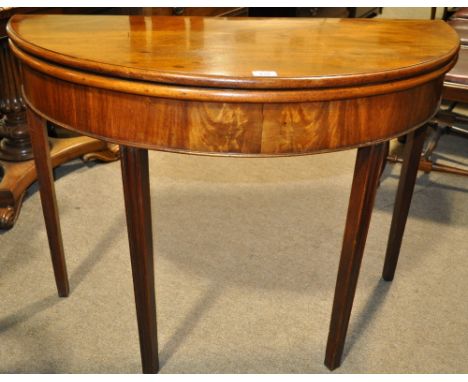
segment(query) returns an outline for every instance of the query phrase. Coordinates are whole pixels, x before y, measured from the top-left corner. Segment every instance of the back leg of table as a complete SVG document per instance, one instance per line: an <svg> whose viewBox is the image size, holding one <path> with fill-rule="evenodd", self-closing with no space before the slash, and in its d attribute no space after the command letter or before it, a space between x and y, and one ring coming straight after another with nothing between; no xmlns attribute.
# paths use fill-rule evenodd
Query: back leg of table
<svg viewBox="0 0 468 382"><path fill-rule="evenodd" d="M348 326L356 288L364 249L377 188L386 153L385 143L358 149L345 229L341 256L337 279L325 360L325 365L331 370L340 366Z"/></svg>
<svg viewBox="0 0 468 382"><path fill-rule="evenodd" d="M53 175L50 156L46 121L28 109L27 113L27 117L32 147L34 156L42 206L48 238L56 284L59 296L64 297L68 296L69 292L69 286L61 232L58 210L56 199Z"/></svg>
<svg viewBox="0 0 468 382"><path fill-rule="evenodd" d="M384 280L389 281L393 280L397 264L403 236L404 231L408 215L413 192L426 133L426 125L409 134L405 144L402 168L395 202L391 226L382 276Z"/></svg>
<svg viewBox="0 0 468 382"><path fill-rule="evenodd" d="M156 373L159 369L157 335L156 312L154 277L153 250L150 193L148 162L148 150L122 146L120 146L121 154L121 163L129 242L138 326L143 373Z"/></svg>

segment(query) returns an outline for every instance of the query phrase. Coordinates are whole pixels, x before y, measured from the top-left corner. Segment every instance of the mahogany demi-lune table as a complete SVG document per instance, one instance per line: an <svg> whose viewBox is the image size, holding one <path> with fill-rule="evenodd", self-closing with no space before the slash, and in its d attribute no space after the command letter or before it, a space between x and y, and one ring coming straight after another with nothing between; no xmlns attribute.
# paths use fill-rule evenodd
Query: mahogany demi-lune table
<svg viewBox="0 0 468 382"><path fill-rule="evenodd" d="M395 270L424 137L424 124L436 111L439 105L444 75L456 62L460 42L456 33L442 21L351 19L290 19L112 16L17 15L11 19L8 28L11 48L22 64L23 90L40 186L40 193L59 296L68 296L69 289L46 133L46 120L65 128L121 146L121 165L143 372L158 372L158 356L148 158L148 149L190 154L239 157L271 157L314 154L358 148L333 305L325 362L328 368L335 369L340 363L378 182L386 155L386 144L393 136L408 135L404 164L396 200L383 277L391 281Z"/></svg>

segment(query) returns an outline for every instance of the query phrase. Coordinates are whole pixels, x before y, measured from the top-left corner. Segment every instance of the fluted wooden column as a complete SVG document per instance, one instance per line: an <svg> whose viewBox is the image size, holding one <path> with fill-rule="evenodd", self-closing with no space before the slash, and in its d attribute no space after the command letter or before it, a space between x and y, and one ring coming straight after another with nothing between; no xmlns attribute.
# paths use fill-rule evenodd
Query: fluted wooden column
<svg viewBox="0 0 468 382"><path fill-rule="evenodd" d="M22 161L31 159L33 157L31 144L26 123L25 105L21 93L21 84L19 66L17 60L12 54L8 46L8 39L5 37L0 40L0 112L3 117L0 127L0 137L2 138L0 144L0 159L11 161Z"/></svg>

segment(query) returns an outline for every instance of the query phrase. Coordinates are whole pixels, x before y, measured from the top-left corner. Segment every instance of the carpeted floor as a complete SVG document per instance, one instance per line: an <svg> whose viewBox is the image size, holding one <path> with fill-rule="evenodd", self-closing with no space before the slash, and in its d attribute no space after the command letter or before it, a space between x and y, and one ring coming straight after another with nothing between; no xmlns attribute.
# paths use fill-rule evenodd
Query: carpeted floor
<svg viewBox="0 0 468 382"><path fill-rule="evenodd" d="M326 373L323 361L355 150L308 157L265 159L210 158L151 152L151 180L154 226L158 322L162 373L213 372ZM38 193L34 192L25 202L19 221L12 230L1 235L0 263L0 372L92 372L101 373L140 372L140 361L119 167L119 163L88 167L76 162L59 169L56 183L72 291L70 298L57 298L54 283ZM468 226L468 178L433 173L419 175L396 278L392 283L383 282L380 276L400 165L388 165L381 183L372 220L342 366L336 373L468 372ZM452 154L459 159L466 158L466 141L444 135L439 150L440 155Z"/></svg>
<svg viewBox="0 0 468 382"><path fill-rule="evenodd" d="M329 373L323 363L334 288L355 155L355 150L307 157L268 159L210 158L151 152L151 179L161 373ZM56 185L72 291L68 299L57 298L38 193L33 188L14 229L0 235L0 373L139 373L141 369L119 164L83 166L78 160L58 170ZM334 373L468 373L468 178L432 173L419 175L395 281L386 284L380 278L400 165L388 165L378 192L345 349L343 365ZM468 163L466 141L444 135L437 153Z"/></svg>

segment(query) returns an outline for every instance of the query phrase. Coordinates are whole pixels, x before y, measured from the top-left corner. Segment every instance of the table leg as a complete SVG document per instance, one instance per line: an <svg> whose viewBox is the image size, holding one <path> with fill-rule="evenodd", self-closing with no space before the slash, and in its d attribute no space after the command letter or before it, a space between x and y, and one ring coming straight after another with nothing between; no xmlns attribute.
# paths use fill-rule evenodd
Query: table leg
<svg viewBox="0 0 468 382"><path fill-rule="evenodd" d="M121 163L128 232L135 298L139 335L141 356L144 373L156 373L159 369L157 337L156 311L154 277L152 233L148 157L148 150L121 146Z"/></svg>
<svg viewBox="0 0 468 382"><path fill-rule="evenodd" d="M393 214L383 272L383 279L387 281L392 281L394 277L402 241L403 235L413 193L422 150L426 133L426 125L409 134L405 146L403 157L403 161Z"/></svg>
<svg viewBox="0 0 468 382"><path fill-rule="evenodd" d="M361 148L358 149L347 217L341 256L338 273L327 346L325 364L331 371L340 366L343 349L357 283L362 258L378 183L381 171L385 158L385 143Z"/></svg>
<svg viewBox="0 0 468 382"><path fill-rule="evenodd" d="M30 135L40 192L43 213L47 232L53 267L57 288L59 296L64 297L68 296L69 292L69 286L61 232L52 170L47 132L46 120L40 117L28 109L27 113L27 117Z"/></svg>

